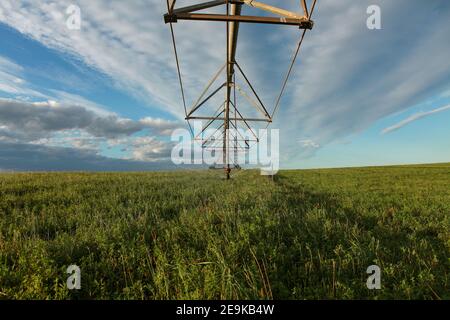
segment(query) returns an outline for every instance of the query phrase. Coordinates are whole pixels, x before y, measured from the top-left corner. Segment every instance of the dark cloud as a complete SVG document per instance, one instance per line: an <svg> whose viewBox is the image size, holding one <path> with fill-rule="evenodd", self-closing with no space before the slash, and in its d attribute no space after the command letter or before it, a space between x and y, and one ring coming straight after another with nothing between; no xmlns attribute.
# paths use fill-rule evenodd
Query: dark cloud
<svg viewBox="0 0 450 320"><path fill-rule="evenodd" d="M80 106L61 105L54 102L34 103L0 99L0 170L94 170L98 171L133 170L152 170L170 167L170 156L172 144L162 137L169 135L179 124L161 119L145 118L140 120L123 119L113 114L101 114ZM110 149L116 146L122 149L122 156L135 160L125 160L107 157L100 155L103 145ZM148 129L151 135L134 135Z"/></svg>
<svg viewBox="0 0 450 320"><path fill-rule="evenodd" d="M169 161L151 162L115 159L98 155L95 151L89 150L82 150L73 148L51 147L46 146L21 143L0 142L0 171L146 171L176 169L176 167Z"/></svg>
<svg viewBox="0 0 450 320"><path fill-rule="evenodd" d="M62 106L47 102L45 103L34 103L6 100L0 100L0 135L9 137L13 137L20 141L33 141L43 137L46 137L55 132L64 130L79 129L84 130L95 137L112 139L124 136L128 136L148 128L153 134L166 134L176 127L177 123L168 121L148 118L137 121L120 118L115 115L100 115L81 106Z"/></svg>

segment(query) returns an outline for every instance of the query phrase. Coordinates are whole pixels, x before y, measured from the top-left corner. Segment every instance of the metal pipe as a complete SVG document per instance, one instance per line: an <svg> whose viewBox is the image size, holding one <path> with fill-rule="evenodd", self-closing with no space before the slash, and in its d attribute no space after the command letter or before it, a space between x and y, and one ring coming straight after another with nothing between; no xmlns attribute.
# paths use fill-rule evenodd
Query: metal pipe
<svg viewBox="0 0 450 320"><path fill-rule="evenodd" d="M224 110L225 118L224 116L223 131L223 162L226 178L229 179L230 175L228 161L228 155L227 142L228 136L229 114L229 95L230 93L229 88L230 66L229 68L230 53L229 49L230 45L230 25L227 21L226 26L226 62L227 66L226 73L226 93ZM226 16L229 17L230 15L230 4L228 0L226 2Z"/></svg>
<svg viewBox="0 0 450 320"><path fill-rule="evenodd" d="M247 122L245 121L254 122L268 122L268 123L272 122L271 120L258 118L245 118L243 119L238 117L236 118L232 118L228 117L228 118L228 120L233 121L242 121ZM227 118L223 117L215 118L216 117L198 116L189 116L191 117L186 117L185 120L226 120Z"/></svg>
<svg viewBox="0 0 450 320"><path fill-rule="evenodd" d="M290 25L297 26L301 29L312 29L314 25L314 22L305 18L301 19L297 19L280 17L271 17L249 16L230 16L219 14L212 14L190 13L181 13L183 14L171 15L165 15L165 23L173 22L177 22L179 20L188 20L211 21L235 21L249 23L271 24Z"/></svg>
<svg viewBox="0 0 450 320"><path fill-rule="evenodd" d="M218 92L227 84L224 83L220 86L207 97L199 104L192 109L188 114L189 117L191 115L197 110L211 98Z"/></svg>
<svg viewBox="0 0 450 320"><path fill-rule="evenodd" d="M229 59L228 64L230 70L229 75L228 83L232 83L232 77L234 74L234 66L237 47L237 43L239 31L239 21L229 21L229 25L228 58ZM240 16L241 12L242 5L238 4L231 4L231 11L230 16Z"/></svg>
<svg viewBox="0 0 450 320"><path fill-rule="evenodd" d="M227 2L224 0L213 0L215 1L211 1L204 3L193 5L181 8L175 9L172 12L172 14L191 12L202 10L213 7L225 4Z"/></svg>
<svg viewBox="0 0 450 320"><path fill-rule="evenodd" d="M266 11L282 16L289 18L300 19L304 18L305 17L293 12L282 9L269 5L259 2L252 0L242 0L246 5L250 6Z"/></svg>

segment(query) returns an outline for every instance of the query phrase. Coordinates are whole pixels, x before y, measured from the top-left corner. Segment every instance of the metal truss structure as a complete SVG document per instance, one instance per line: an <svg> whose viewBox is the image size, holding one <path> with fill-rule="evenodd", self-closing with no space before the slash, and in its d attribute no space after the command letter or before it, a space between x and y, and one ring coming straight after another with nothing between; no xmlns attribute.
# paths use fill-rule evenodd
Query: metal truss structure
<svg viewBox="0 0 450 320"><path fill-rule="evenodd" d="M306 0L300 0L302 14L286 10L253 0L216 0L183 7L175 7L177 0L167 0L167 12L164 16L164 21L170 25L178 72L179 79L187 121L194 120L202 120L207 122L202 127L201 132L195 135L194 139L200 142L203 148L208 149L221 150L223 154L223 163L227 179L229 179L232 167L237 165L236 160L229 157L231 148L236 158L236 152L248 150L251 142L258 143L258 137L251 126L254 122L270 124L277 109L305 34L306 30L311 30L314 24L311 18L317 0L313 0L310 11L308 7ZM236 59L240 23L274 24L279 25L296 26L303 30L293 59L272 113L269 113L244 71ZM200 21L226 22L226 61L208 83L192 107L188 111L185 98L175 38L172 24L183 20ZM225 98L213 115L207 116L199 115L199 111L212 97L216 95L225 88ZM258 117L245 117L236 102L237 93L253 107L257 110ZM243 7L253 7L275 15L269 16L242 15ZM203 10L224 5L226 14L215 14L203 13ZM243 79L245 84L250 88L251 95L245 92L236 82L236 74ZM215 82L225 72L225 80L209 94L209 92ZM248 130L253 133L253 138L240 136L239 127ZM205 138L203 135L207 129L216 126L214 133Z"/></svg>

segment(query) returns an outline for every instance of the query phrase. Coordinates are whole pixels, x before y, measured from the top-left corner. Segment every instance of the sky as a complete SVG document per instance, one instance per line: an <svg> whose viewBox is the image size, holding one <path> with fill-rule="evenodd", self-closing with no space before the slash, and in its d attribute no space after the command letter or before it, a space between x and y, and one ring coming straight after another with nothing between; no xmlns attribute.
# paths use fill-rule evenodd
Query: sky
<svg viewBox="0 0 450 320"><path fill-rule="evenodd" d="M174 129L187 127L178 81L169 27L162 20L167 6L163 0L58 0L1 0L0 5L0 171L57 170L94 170L99 171L176 169L169 156L175 143L169 138ZM450 2L443 0L422 1L418 0L318 0L314 17L314 28L307 33L284 96L270 128L280 129L280 168L314 168L450 162ZM241 24L236 59L271 112L301 32L297 27L288 26ZM192 105L207 82L225 61L225 24L216 22L180 21L174 25L187 104ZM369 5L378 5L381 11L381 29L370 30L367 26ZM71 15L67 10L72 4L80 8L81 24L79 30L68 29L67 22ZM301 12L298 0L267 0L266 3ZM243 14L265 14L253 8L244 8ZM182 0L183 5L197 2Z"/></svg>

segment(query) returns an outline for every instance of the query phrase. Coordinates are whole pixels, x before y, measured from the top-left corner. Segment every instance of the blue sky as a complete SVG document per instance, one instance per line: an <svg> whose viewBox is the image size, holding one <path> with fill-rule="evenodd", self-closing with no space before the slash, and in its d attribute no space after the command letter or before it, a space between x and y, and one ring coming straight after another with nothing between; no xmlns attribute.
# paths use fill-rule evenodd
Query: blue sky
<svg viewBox="0 0 450 320"><path fill-rule="evenodd" d="M66 9L72 1L17 1L3 0L0 5L0 170L142 170L173 167L170 161L170 134L174 128L186 128L177 80L168 26L163 23L164 1L155 0L105 1L75 1L81 10L81 30L68 30ZM450 3L444 0L350 1L318 0L314 29L306 35L305 42L273 125L281 131L281 168L309 168L444 162L450 161L450 91ZM237 58L265 102L271 110L300 31L294 27L242 25ZM199 22L179 22L175 27L186 89L188 105L194 101L206 82L223 63L225 48L224 25ZM382 30L370 30L366 27L367 7L372 4L380 5ZM269 1L265 2L298 11L298 1ZM246 9L250 15L258 12Z"/></svg>

